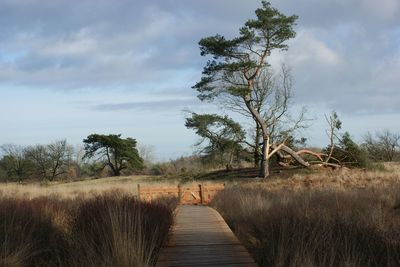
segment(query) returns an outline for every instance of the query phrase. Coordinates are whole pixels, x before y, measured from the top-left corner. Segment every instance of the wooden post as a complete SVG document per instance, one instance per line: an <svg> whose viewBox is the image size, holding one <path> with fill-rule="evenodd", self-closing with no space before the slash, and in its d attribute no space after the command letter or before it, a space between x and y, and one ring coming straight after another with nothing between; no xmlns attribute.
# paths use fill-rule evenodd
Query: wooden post
<svg viewBox="0 0 400 267"><path fill-rule="evenodd" d="M141 198L140 193L141 195L140 190L140 184L137 184L137 198L140 202Z"/></svg>
<svg viewBox="0 0 400 267"><path fill-rule="evenodd" d="M178 186L178 194L179 204L182 204L182 189L180 183Z"/></svg>
<svg viewBox="0 0 400 267"><path fill-rule="evenodd" d="M202 184L199 184L199 190L200 202L203 206L204 202L204 192Z"/></svg>

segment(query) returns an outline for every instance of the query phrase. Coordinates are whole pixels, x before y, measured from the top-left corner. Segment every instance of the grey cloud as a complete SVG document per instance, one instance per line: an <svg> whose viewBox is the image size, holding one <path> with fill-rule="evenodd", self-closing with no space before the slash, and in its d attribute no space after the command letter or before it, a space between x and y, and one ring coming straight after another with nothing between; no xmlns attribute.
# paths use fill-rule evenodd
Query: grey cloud
<svg viewBox="0 0 400 267"><path fill-rule="evenodd" d="M96 105L93 108L94 110L107 112L112 111L135 110L142 111L168 111L172 110L175 111L183 108L189 106L194 106L199 105L199 101L193 98L194 99L177 99L154 101L133 102L115 103L111 103Z"/></svg>
<svg viewBox="0 0 400 267"><path fill-rule="evenodd" d="M13 28L9 36L1 38L0 53L7 54L19 47L26 53L11 64L0 60L0 75L1 81L31 86L72 88L106 86L114 86L115 84L145 82L150 79L165 80L172 76L170 71L177 71L189 68L200 68L201 60L198 54L197 40L201 38L205 29L210 29L218 18L202 19L182 14L187 12L163 9L163 2L146 5L145 2L121 1L111 5L109 1L97 1L95 6L92 1L85 1L72 5L67 1L59 1L55 4L51 2L42 1L10 2L2 6L1 10L9 15L2 17L2 29ZM83 45L92 45L85 51ZM51 73L46 80L45 72Z"/></svg>
<svg viewBox="0 0 400 267"><path fill-rule="evenodd" d="M240 26L248 19L254 16L254 10L261 5L259 0L241 1L214 0L196 1L173 0L133 1L83 0L72 3L65 0L2 0L0 4L0 85L10 83L32 87L64 88L128 88L139 91L144 83L154 87L153 92L159 92L158 86L172 87L178 78L187 73L191 76L184 79L186 84L174 94L186 93L201 74L201 68L207 59L200 57L197 43L200 38L218 33L230 36L236 35ZM329 0L325 1L307 0L296 1L286 0L273 0L272 4L287 14L298 14L299 18L297 29L298 37L290 42L290 48L280 60L293 67L296 99L299 104L326 103L332 108L340 109L346 112L355 112L369 110L373 112L385 111L399 112L400 106L394 99L400 99L399 79L400 59L400 3L396 0ZM97 110L115 110L156 107L149 103L134 103L108 104L97 106ZM157 106L167 108L174 105L182 105L179 99L168 103L158 103ZM20 55L11 60L5 59L12 54ZM192 105L188 100L187 105Z"/></svg>
<svg viewBox="0 0 400 267"><path fill-rule="evenodd" d="M336 109L347 113L368 112L374 113L378 112L400 112L400 106L398 102L389 99L400 99L400 91L398 85L400 81L399 71L400 67L400 46L395 46L386 39L394 40L394 35L386 30L386 36L378 42L363 35L357 35L353 40L351 36L343 36L335 45L331 45L318 35L309 30L310 36L306 38L300 34L298 38L292 41L292 47L284 57L287 62L294 65L293 70L295 82L295 91L298 101L306 104L321 103L327 103L331 109ZM370 101L376 98L376 102ZM351 44L346 46L347 42Z"/></svg>
<svg viewBox="0 0 400 267"><path fill-rule="evenodd" d="M324 1L306 0L299 1L281 0L273 0L272 3L280 9L288 13L293 13L299 15L299 23L305 27L319 27L332 29L338 26L345 25L351 23L360 23L370 30L379 30L383 27L397 27L400 21L400 3L396 0L328 0Z"/></svg>

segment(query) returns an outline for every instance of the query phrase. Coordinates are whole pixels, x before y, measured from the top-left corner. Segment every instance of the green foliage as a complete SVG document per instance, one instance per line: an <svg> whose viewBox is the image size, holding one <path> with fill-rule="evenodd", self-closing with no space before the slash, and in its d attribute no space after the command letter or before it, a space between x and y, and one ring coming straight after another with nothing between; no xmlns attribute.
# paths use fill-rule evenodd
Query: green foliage
<svg viewBox="0 0 400 267"><path fill-rule="evenodd" d="M112 134L108 135L93 134L84 139L83 141L85 145L84 148L86 152L83 158L96 158L104 162L103 168L107 166L112 170L113 175L118 176L120 175L122 170L128 169L135 170L139 170L143 168L143 161L138 152L136 148L137 143L135 139L129 138L125 139L121 138L121 134L117 135Z"/></svg>
<svg viewBox="0 0 400 267"><path fill-rule="evenodd" d="M327 120L330 121L331 126L336 130L340 130L342 127L342 123L339 118L337 113L335 112L337 111L332 111L332 112L329 119Z"/></svg>
<svg viewBox="0 0 400 267"><path fill-rule="evenodd" d="M192 113L192 117L186 119L185 127L195 129L197 134L202 137L210 140L210 142L218 144L220 143L225 144L238 143L244 139L245 134L242 128L239 124L235 122L227 116L221 116L214 114L200 114Z"/></svg>
<svg viewBox="0 0 400 267"><path fill-rule="evenodd" d="M267 66L265 59L274 49L285 50L289 47L284 43L295 36L294 26L298 16L285 16L276 9L272 7L270 3L263 1L262 7L255 11L257 19L248 20L239 32L239 36L230 40L219 34L201 39L199 43L201 54L202 56L211 55L212 59L208 61L203 70L203 77L193 88L199 92L199 97L201 100L212 99L222 93L227 93L236 96L242 96L248 93L249 88L247 82L256 78L259 74L259 70ZM244 79L237 83L237 75L244 78Z"/></svg>
<svg viewBox="0 0 400 267"><path fill-rule="evenodd" d="M101 156L101 145L108 146L111 163L116 165L115 170L119 167L119 172L123 170L126 173L132 173L142 168L142 160L138 156L136 148L136 141L130 138L122 139L117 136L100 136L92 135L88 141L94 141L93 145L86 144L91 150L86 152L87 159L99 156L101 160L82 160L82 152L77 148L76 150L64 140L55 141L49 144L39 144L26 147L12 144L7 144L0 147L3 156L0 159L0 181L7 181L41 180L52 181L58 179L78 179L84 177L104 177L109 175L111 168L103 168L108 165L107 159ZM99 142L94 142L97 137Z"/></svg>
<svg viewBox="0 0 400 267"><path fill-rule="evenodd" d="M85 162L79 166L80 176L87 177L101 177L101 174L104 168L104 164L103 164L100 162Z"/></svg>
<svg viewBox="0 0 400 267"><path fill-rule="evenodd" d="M353 141L349 133L346 132L341 136L339 145L333 149L332 158L339 160L340 164L350 167L364 167L362 168L368 167L370 163L368 159L366 151L359 146L358 144ZM330 151L330 145L325 150L325 152ZM331 160L332 163L339 163L334 160Z"/></svg>
<svg viewBox="0 0 400 267"><path fill-rule="evenodd" d="M224 165L231 170L233 161L238 158L239 154L243 150L240 143L245 139L245 133L240 124L235 122L227 116L221 116L214 114L201 114L192 113L192 117L186 119L185 126L196 131L196 133L203 139L196 145L201 145L205 140L208 144L201 150L206 156L206 161L213 161L220 165Z"/></svg>
<svg viewBox="0 0 400 267"><path fill-rule="evenodd" d="M298 16L286 16L271 6L270 2L262 1L262 7L255 10L256 18L248 20L239 31L239 36L229 39L219 34L201 39L199 43L201 56L211 56L203 69L201 80L192 87L198 92L198 98L201 100L213 100L219 96L230 99L222 105L228 106L233 102L235 107L240 106L239 110L247 112L254 121L260 128L262 135L256 134L262 138L262 142L265 146L267 140L272 140L269 128L277 123L274 118L283 116L286 111L287 102L283 101L283 112L281 115L279 106L272 109L275 116L267 118L263 114L265 110L261 110L255 91L258 89L256 85L269 66L267 59L273 50L285 50L288 48L286 41L296 36L293 28ZM260 176L265 177L269 176L268 169L268 160L262 160L260 167ZM259 153L259 141L257 138L254 150L254 161L257 165L260 160ZM277 103L281 100L276 99Z"/></svg>
<svg viewBox="0 0 400 267"><path fill-rule="evenodd" d="M150 174L153 175L167 175L170 169L168 164L166 163L157 163L153 165L152 165L150 169Z"/></svg>

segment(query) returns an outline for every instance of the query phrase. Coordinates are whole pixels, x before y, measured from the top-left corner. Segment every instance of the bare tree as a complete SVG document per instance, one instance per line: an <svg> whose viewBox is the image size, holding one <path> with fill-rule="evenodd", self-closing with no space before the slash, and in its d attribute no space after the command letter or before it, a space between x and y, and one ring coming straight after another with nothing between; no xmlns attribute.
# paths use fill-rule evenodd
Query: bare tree
<svg viewBox="0 0 400 267"><path fill-rule="evenodd" d="M18 181L22 181L26 177L28 169L28 164L26 158L25 148L23 146L12 144L8 144L1 146L3 154L2 164L8 176L16 177Z"/></svg>
<svg viewBox="0 0 400 267"><path fill-rule="evenodd" d="M27 148L27 159L31 162L34 167L34 171L35 175L39 178L46 179L48 179L49 174L48 173L49 166L48 155L47 150L45 145L34 145L36 146L31 146Z"/></svg>
<svg viewBox="0 0 400 267"><path fill-rule="evenodd" d="M72 154L73 150L71 146L67 145L66 140L62 140L51 143L47 146L47 150L49 163L49 180L52 181L57 177L61 175L67 173L68 167L71 163L72 159Z"/></svg>
<svg viewBox="0 0 400 267"><path fill-rule="evenodd" d="M61 140L52 143L48 145L38 145L27 148L27 157L34 165L36 170L36 174L42 178L47 180L52 181L57 177L61 175L66 173L68 167L71 162L72 152L72 148L68 146L66 140Z"/></svg>
<svg viewBox="0 0 400 267"><path fill-rule="evenodd" d="M387 128L380 133L377 134L378 141L383 150L384 156L387 161L393 161L394 156L396 151L399 147L400 134L391 133Z"/></svg>
<svg viewBox="0 0 400 267"><path fill-rule="evenodd" d="M149 165L153 163L154 163L155 159L154 151L154 147L155 146L138 143L137 146L137 148L139 155L143 160L145 165Z"/></svg>
<svg viewBox="0 0 400 267"><path fill-rule="evenodd" d="M338 136L338 132L341 128L341 126L342 122L340 121L338 116L336 112L332 111L330 116L328 118L325 114L325 118L329 126L329 128L326 132L329 138L330 143L329 144L329 152L325 160L325 163L328 163L330 160L334 151L336 145L334 141L339 140L340 142L340 138Z"/></svg>
<svg viewBox="0 0 400 267"><path fill-rule="evenodd" d="M400 134L393 133L386 129L381 132L377 132L375 139L369 131L364 137L364 141L363 145L366 149L370 157L375 160L389 161L393 161L395 155L400 146Z"/></svg>

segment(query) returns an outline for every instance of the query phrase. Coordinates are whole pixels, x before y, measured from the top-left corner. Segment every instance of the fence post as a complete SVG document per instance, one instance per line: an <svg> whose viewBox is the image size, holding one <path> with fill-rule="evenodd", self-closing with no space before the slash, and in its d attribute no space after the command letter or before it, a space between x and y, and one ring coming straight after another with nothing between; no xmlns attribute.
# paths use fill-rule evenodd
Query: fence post
<svg viewBox="0 0 400 267"><path fill-rule="evenodd" d="M178 194L179 204L182 204L182 191L180 183L178 186Z"/></svg>
<svg viewBox="0 0 400 267"><path fill-rule="evenodd" d="M205 204L204 189L205 186L201 185L203 184L199 184L200 194L201 204Z"/></svg>
<svg viewBox="0 0 400 267"><path fill-rule="evenodd" d="M137 198L140 202L141 199L140 186L140 184L137 184Z"/></svg>

